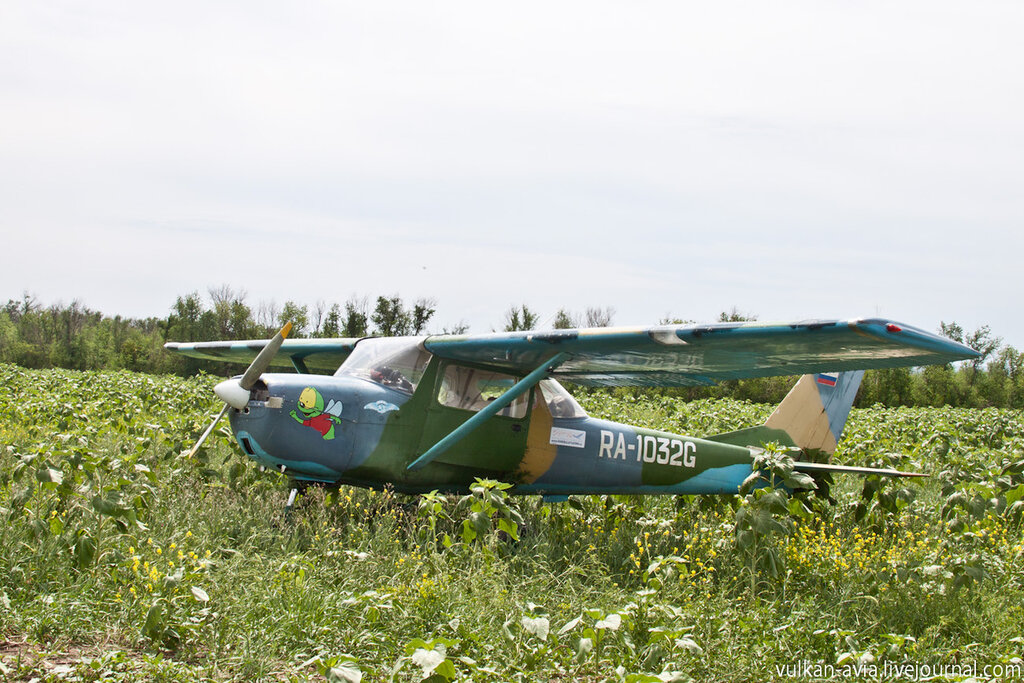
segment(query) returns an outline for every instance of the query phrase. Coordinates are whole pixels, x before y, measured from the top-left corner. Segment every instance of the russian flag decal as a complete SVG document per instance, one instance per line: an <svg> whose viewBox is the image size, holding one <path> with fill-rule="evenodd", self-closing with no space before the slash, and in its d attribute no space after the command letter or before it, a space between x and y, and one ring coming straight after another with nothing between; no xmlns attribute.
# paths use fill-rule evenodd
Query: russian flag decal
<svg viewBox="0 0 1024 683"><path fill-rule="evenodd" d="M816 375L816 379L817 383L822 384L828 386L836 386L838 379L838 373L820 373Z"/></svg>

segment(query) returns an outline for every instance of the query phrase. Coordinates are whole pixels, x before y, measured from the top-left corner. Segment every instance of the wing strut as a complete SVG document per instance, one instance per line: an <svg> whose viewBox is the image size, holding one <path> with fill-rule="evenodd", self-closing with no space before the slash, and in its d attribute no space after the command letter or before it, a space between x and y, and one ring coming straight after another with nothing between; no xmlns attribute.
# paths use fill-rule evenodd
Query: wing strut
<svg viewBox="0 0 1024 683"><path fill-rule="evenodd" d="M492 401L485 407L435 444L406 468L411 471L421 469L446 451L452 446L511 403L517 398L534 386L556 367L566 360L569 355L562 351L546 361L515 384L499 397Z"/></svg>

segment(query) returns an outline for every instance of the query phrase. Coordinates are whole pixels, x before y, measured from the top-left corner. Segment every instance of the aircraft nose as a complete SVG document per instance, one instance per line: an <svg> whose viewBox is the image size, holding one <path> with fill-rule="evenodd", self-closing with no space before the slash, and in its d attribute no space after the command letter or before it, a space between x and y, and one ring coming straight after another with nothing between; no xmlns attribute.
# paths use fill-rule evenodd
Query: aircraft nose
<svg viewBox="0 0 1024 683"><path fill-rule="evenodd" d="M265 376L253 388L244 409L230 412L229 417L237 442L246 456L261 465L275 469L285 466L287 475L302 479L335 483L347 468L351 457L353 436L350 422L341 418L345 388L329 377L313 383L309 377L274 374ZM225 388L228 393L237 391L227 382Z"/></svg>

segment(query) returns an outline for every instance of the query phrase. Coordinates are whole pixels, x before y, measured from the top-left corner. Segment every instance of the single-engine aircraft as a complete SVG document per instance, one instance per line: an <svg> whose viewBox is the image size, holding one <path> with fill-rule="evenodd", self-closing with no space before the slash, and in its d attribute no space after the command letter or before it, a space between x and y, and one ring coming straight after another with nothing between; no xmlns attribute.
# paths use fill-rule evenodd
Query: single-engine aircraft
<svg viewBox="0 0 1024 683"><path fill-rule="evenodd" d="M795 470L811 473L849 472L890 476L924 476L906 472L829 464L865 369L935 364L978 357L974 349L901 323L876 318L776 323L753 322L380 338L289 339L290 323L269 341L167 343L166 348L192 357L250 364L243 375L222 382L213 390L226 404L192 450L193 454L227 411L234 435L244 453L261 465L281 470L297 481L377 487L389 485L403 493L466 492L478 477L513 483L510 492L559 498L572 494L734 494L752 471L753 459L769 441L797 450ZM700 438L637 427L589 417L559 380L589 387L684 387L734 379L783 375L803 375L764 425ZM270 367L290 365L297 373L268 373Z"/></svg>

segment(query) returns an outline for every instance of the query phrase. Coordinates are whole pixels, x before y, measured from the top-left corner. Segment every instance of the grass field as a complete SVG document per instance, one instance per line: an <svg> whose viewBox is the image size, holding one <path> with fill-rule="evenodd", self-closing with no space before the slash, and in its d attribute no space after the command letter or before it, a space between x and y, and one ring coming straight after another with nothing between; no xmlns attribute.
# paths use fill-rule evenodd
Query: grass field
<svg viewBox="0 0 1024 683"><path fill-rule="evenodd" d="M1024 677L1024 571L1021 520L1024 503L1024 418L1019 411L873 408L853 411L837 462L928 471L934 476L918 481L842 478L830 489L835 502L761 488L742 496L709 498L575 497L565 504L508 496L495 482L482 482L469 497L403 497L386 491L309 489L289 516L284 511L289 482L280 474L260 472L237 453L224 425L195 460L180 457L217 409L210 390L215 380L109 373L27 370L3 364L0 380L0 679L52 681L553 680L695 681L832 680L1014 680ZM727 400L683 403L667 398L583 394L579 398L592 415L699 436L763 421L772 407Z"/></svg>

